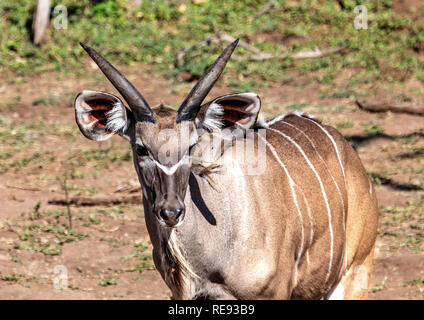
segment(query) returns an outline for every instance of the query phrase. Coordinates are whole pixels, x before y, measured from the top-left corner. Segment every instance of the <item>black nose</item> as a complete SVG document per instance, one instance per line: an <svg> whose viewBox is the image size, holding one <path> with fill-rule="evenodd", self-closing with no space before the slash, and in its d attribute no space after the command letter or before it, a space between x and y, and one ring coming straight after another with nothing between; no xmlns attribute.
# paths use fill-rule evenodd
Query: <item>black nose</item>
<svg viewBox="0 0 424 320"><path fill-rule="evenodd" d="M174 210L170 210L166 208L161 208L160 213L161 218L163 219L168 226L173 226L177 224L178 223L178 219L181 215L183 211L183 208L179 208Z"/></svg>

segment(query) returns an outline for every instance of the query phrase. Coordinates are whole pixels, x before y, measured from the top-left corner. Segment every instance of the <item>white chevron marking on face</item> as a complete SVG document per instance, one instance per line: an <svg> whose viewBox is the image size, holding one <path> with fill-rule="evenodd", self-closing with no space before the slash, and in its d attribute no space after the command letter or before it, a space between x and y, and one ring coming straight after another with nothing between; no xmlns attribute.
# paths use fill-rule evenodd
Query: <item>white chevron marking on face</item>
<svg viewBox="0 0 424 320"><path fill-rule="evenodd" d="M159 168L167 175L173 175L176 171L182 164L187 163L186 158L188 157L184 156L179 162L172 166L171 167L165 166L159 163L158 161L154 160L153 161L156 165Z"/></svg>

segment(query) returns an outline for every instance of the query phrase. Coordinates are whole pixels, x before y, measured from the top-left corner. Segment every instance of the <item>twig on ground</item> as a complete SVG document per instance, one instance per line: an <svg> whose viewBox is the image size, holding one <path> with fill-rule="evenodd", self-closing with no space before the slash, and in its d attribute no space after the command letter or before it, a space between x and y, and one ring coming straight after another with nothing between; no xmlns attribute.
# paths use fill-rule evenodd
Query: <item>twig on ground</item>
<svg viewBox="0 0 424 320"><path fill-rule="evenodd" d="M177 55L176 60L175 62L176 66L185 64L184 63L184 58L187 53L188 52L195 49L199 49L205 46L209 46L211 43L215 43L219 40L215 37L217 36L212 35L201 41L189 47L179 51Z"/></svg>
<svg viewBox="0 0 424 320"><path fill-rule="evenodd" d="M322 49L316 48L312 51L303 52L299 52L292 55L291 56L292 58L297 59L302 59L317 58L325 56L331 54L340 52L348 47L346 46L340 46L338 47L320 50Z"/></svg>
<svg viewBox="0 0 424 320"><path fill-rule="evenodd" d="M369 104L356 100L355 102L360 109L370 112L380 113L383 112L387 112L389 111L395 113L402 113L415 115L424 116L424 108L422 105L421 107L409 105L402 105L398 106L387 103L383 103Z"/></svg>
<svg viewBox="0 0 424 320"><path fill-rule="evenodd" d="M68 190L67 185L67 176L65 175L62 186L65 193L65 204L67 209L67 213L69 222L69 230L73 229L72 228L72 215L70 207Z"/></svg>
<svg viewBox="0 0 424 320"><path fill-rule="evenodd" d="M252 18L255 19L260 17L266 14L274 7L275 1L276 0L271 0L267 2L267 3L260 11L255 14L254 14Z"/></svg>
<svg viewBox="0 0 424 320"><path fill-rule="evenodd" d="M134 180L129 181L129 182L119 186L118 187L114 192L115 193L128 193L141 192L141 187L137 180Z"/></svg>
<svg viewBox="0 0 424 320"><path fill-rule="evenodd" d="M243 48L251 54L245 57L237 55L233 55L233 58L240 61L261 61L275 59L283 60L287 58L298 59L304 59L317 58L340 52L346 48L346 46L342 46L326 49L322 49L316 48L312 51L298 52L293 54L287 53L283 53L279 55L274 55L269 53L265 53L244 41L240 39L238 45ZM205 39L189 47L178 52L175 62L176 66L184 64L184 59L188 52L203 47L208 46L213 43L232 42L236 40L235 38L227 34L219 35L216 30L214 34L209 36Z"/></svg>
<svg viewBox="0 0 424 320"><path fill-rule="evenodd" d="M86 197L76 196L68 199L61 197L53 198L48 200L48 204L59 205L63 205L68 206L66 205L83 206L108 206L120 204L142 204L142 198L139 193L134 195L116 196L106 196Z"/></svg>
<svg viewBox="0 0 424 320"><path fill-rule="evenodd" d="M15 186L7 184L6 184L6 187L16 189L28 191L40 191L42 190L38 188L24 187Z"/></svg>

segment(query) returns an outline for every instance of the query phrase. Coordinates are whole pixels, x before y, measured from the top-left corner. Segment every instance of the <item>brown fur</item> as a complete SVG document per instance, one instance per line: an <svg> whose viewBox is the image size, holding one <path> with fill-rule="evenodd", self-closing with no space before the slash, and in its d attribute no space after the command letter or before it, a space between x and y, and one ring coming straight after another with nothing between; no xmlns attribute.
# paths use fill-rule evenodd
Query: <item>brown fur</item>
<svg viewBox="0 0 424 320"><path fill-rule="evenodd" d="M204 162L180 164L171 174L164 166L172 168L197 140L200 149L209 147L207 139L197 139L195 120L176 123L177 112L171 108L161 105L153 109L156 123L137 121L129 114L133 122L126 133L133 147L134 163L143 191L143 201L146 223L153 246L153 254L155 265L176 299L315 299L330 298L365 299L372 265L378 219L377 200L371 184L358 156L346 140L334 129L306 116L292 114L275 123L263 127L266 131L266 169L261 175L248 175L248 166L231 155L236 143L221 144L216 160ZM159 224L160 210L164 205L171 210L184 205L184 223L176 228L168 228ZM178 155L173 163L159 163L158 154L164 143L172 147L169 153ZM159 138L163 129L171 129L175 132L164 141ZM254 136L256 150L260 141L258 123ZM180 132L189 128L190 138L181 139ZM103 139L104 132L92 132L94 138ZM141 144L149 154L136 154ZM248 139L241 133L236 140ZM206 111L203 105L200 116L205 116ZM222 119L234 120L232 114ZM227 126L234 128L233 122Z"/></svg>
<svg viewBox="0 0 424 320"><path fill-rule="evenodd" d="M376 236L377 220L377 208L375 194L369 195L369 179L356 153L336 130L304 116L290 115L275 124L267 131L267 141L272 145L296 184L294 188L303 222L304 250L300 251L301 236L300 232L302 228L287 177L272 153L267 147L267 170L262 176L245 176L245 192L248 198L248 213L247 220L231 227L234 240L238 241L231 250L231 265L212 274L209 279L198 266L199 262L192 252L191 246L187 241L187 236L192 232L187 225L197 224L196 239L203 243L202 237L222 234L225 221L232 217L223 218L216 209L228 205L222 197L222 190L228 193L233 201L240 202L240 194L238 199L231 196L235 180L229 186L218 172L210 172L209 177L215 181L219 188L211 188L210 184L201 182L204 171L198 172L203 200L217 220L217 230L197 219L203 214L197 210L191 211L190 192L186 198L187 215L185 224L173 232L181 245L187 262L206 284L181 271L179 284L174 284L176 298L193 297L199 289L212 286L208 291L227 297L246 299L266 298L289 299L318 299L326 296L340 283L345 287L345 298L366 298L366 289L354 285L365 276L355 273L355 268L361 266L365 267L367 280L371 271L373 250ZM314 167L322 182L332 215L333 247L331 241L328 212L318 179L294 144L273 130L279 131L292 139L299 145ZM335 139L345 173L341 169L334 147L325 133L315 123L319 124ZM244 232L251 232L246 244L241 240ZM162 117L157 117L161 127L169 125L162 122ZM216 284L214 278L224 279L221 284ZM239 215L235 204L232 215ZM207 261L208 254L204 252L200 255ZM331 249L332 253L331 273L329 265ZM345 265L345 247L348 254ZM240 245L250 249L247 253ZM368 280L361 285L367 287ZM308 215L308 205L312 219ZM254 248L262 248L260 253Z"/></svg>

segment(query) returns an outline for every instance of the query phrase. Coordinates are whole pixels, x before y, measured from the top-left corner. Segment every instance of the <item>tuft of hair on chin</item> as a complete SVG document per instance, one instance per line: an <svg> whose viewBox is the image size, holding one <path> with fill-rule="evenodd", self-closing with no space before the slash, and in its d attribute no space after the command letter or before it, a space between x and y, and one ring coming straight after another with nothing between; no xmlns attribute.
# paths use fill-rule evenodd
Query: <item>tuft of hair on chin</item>
<svg viewBox="0 0 424 320"><path fill-rule="evenodd" d="M112 109L105 113L107 120L106 124L106 128L107 130L115 133L120 132L124 133L127 131L128 127L127 115L126 114L125 107L123 107L121 103L117 102L115 104L114 102Z"/></svg>

